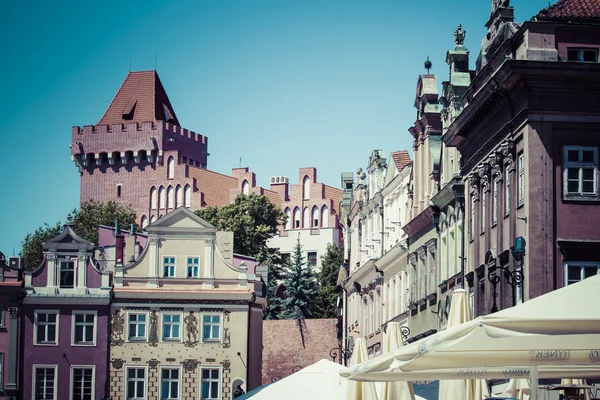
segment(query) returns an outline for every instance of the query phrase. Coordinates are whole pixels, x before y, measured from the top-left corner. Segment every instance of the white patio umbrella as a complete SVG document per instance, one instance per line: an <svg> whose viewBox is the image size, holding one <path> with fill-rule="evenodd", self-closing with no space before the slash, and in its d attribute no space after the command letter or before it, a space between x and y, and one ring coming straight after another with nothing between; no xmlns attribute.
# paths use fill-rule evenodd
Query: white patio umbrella
<svg viewBox="0 0 600 400"><path fill-rule="evenodd" d="M508 388L506 392L507 396L515 398L519 400L530 400L531 396L531 387L528 379L520 378L514 378L509 381Z"/></svg>
<svg viewBox="0 0 600 400"><path fill-rule="evenodd" d="M377 394L374 382L348 381L346 387L346 400L377 400ZM365 338L358 338L355 342L350 362L351 367L367 361L368 357L366 342Z"/></svg>
<svg viewBox="0 0 600 400"><path fill-rule="evenodd" d="M600 316L595 305L600 303L600 274L528 301L518 306L489 315L446 330L405 347L394 354L395 362L388 357L372 360L351 370L342 370L342 376L351 375L357 376L393 371L397 374L425 372L447 373L451 370L464 375L484 377L505 373L504 379L520 375L512 375L511 369L527 371L533 381L539 375L544 378L544 371L555 372L554 367L566 371L564 377L574 377L597 376L600 365L600 351L597 346L600 341ZM532 397L535 397L537 385L532 385ZM575 375L578 368L583 369L582 375ZM415 379L411 377L398 380Z"/></svg>
<svg viewBox="0 0 600 400"><path fill-rule="evenodd" d="M408 382L392 382L384 381L382 384L382 388L379 397L380 400L415 400L415 397L412 383ZM399 322L389 322L384 332L384 338L383 347L384 353L389 353L395 351L403 346L403 340Z"/></svg>
<svg viewBox="0 0 600 400"><path fill-rule="evenodd" d="M571 378L567 379L562 379L561 381L561 385L587 385L587 381L584 379L576 379ZM584 400L589 400L590 395L589 390L585 390L583 394L584 394ZM564 390L560 392L564 395Z"/></svg>
<svg viewBox="0 0 600 400"><path fill-rule="evenodd" d="M455 380L440 380L439 389L439 400L483 400L484 385L487 389L487 382L475 379L463 379ZM457 289L452 294L452 300L448 316L447 329L455 327L472 320L471 311L468 302L468 294L466 290L462 289Z"/></svg>

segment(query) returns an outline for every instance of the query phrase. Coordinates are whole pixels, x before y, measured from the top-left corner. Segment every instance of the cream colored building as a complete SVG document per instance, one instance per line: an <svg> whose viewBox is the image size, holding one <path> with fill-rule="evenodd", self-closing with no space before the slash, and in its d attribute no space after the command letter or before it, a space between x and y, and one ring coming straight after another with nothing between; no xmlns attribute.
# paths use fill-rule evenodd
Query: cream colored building
<svg viewBox="0 0 600 400"><path fill-rule="evenodd" d="M182 206L147 226L148 243L136 259L125 265L117 261L114 277L114 297L111 309L110 382L110 395L116 399L134 398L153 399L232 399L233 392L239 384L246 391L260 385L261 369L262 318L266 299L262 279L266 280L266 271L259 265L250 272L244 263L235 268L233 258L233 232L220 232L214 227ZM133 255L133 244L125 243L124 250L116 249L116 260L131 260Z"/></svg>

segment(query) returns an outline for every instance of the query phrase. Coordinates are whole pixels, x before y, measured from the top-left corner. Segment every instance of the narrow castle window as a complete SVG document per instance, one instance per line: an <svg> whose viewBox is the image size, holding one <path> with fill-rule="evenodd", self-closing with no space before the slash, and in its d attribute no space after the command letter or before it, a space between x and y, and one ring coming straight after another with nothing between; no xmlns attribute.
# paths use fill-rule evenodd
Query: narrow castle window
<svg viewBox="0 0 600 400"><path fill-rule="evenodd" d="M122 190L122 186L123 185L119 184L117 186L117 198L121 198Z"/></svg>
<svg viewBox="0 0 600 400"><path fill-rule="evenodd" d="M306 200L310 199L310 178L307 176L305 176L303 182L303 199Z"/></svg>
<svg viewBox="0 0 600 400"><path fill-rule="evenodd" d="M167 167L167 179L173 179L174 177L175 164L175 160L173 156L171 156L168 158Z"/></svg>
<svg viewBox="0 0 600 400"><path fill-rule="evenodd" d="M191 188L189 184L185 186L184 193L184 206L187 207L191 207Z"/></svg>
<svg viewBox="0 0 600 400"><path fill-rule="evenodd" d="M244 180L242 184L242 194L247 195L249 194L249 184L247 180Z"/></svg>

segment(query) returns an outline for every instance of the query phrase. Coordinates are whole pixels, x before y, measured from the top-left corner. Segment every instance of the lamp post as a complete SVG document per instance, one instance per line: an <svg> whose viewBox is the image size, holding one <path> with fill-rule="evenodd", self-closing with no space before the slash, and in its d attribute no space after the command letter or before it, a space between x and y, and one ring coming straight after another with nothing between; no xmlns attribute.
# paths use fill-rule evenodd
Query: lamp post
<svg viewBox="0 0 600 400"><path fill-rule="evenodd" d="M339 363L343 365L347 365L347 360L350 359L351 355L352 355L352 351L348 349L343 349L339 347L336 347L331 349L329 354L332 359L333 363L334 361L335 363L339 356Z"/></svg>
<svg viewBox="0 0 600 400"><path fill-rule="evenodd" d="M521 289L524 281L524 274L522 270L526 244L525 239L520 236L515 239L515 243L511 250L515 264L514 270L510 270L508 266L499 267L495 266L490 267L488 273L488 279L493 287L492 297L493 301L491 313L494 313L498 311L497 299L498 295L497 288L502 279L501 276L504 275L506 281L512 290L512 298L513 306L516 306L516 291Z"/></svg>

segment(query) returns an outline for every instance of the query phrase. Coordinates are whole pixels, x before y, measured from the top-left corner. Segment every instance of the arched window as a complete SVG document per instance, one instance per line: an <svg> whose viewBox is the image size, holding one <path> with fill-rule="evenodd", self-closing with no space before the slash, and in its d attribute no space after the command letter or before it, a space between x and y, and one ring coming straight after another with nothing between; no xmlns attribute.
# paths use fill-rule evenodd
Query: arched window
<svg viewBox="0 0 600 400"><path fill-rule="evenodd" d="M312 227L316 228L319 227L319 210L317 206L314 206L312 210Z"/></svg>
<svg viewBox="0 0 600 400"><path fill-rule="evenodd" d="M286 231L287 230L291 229L292 225L292 218L291 211L290 209L286 207L285 212L285 213L287 217L287 221L285 227Z"/></svg>
<svg viewBox="0 0 600 400"><path fill-rule="evenodd" d="M158 208L160 209L164 209L165 207L165 190L163 186L161 186L158 191Z"/></svg>
<svg viewBox="0 0 600 400"><path fill-rule="evenodd" d="M242 194L247 195L249 194L249 184L247 180L244 180L242 184Z"/></svg>
<svg viewBox="0 0 600 400"><path fill-rule="evenodd" d="M153 215L150 219L150 224L154 223L156 221L156 217Z"/></svg>
<svg viewBox="0 0 600 400"><path fill-rule="evenodd" d="M187 207L191 207L191 188L189 184L187 184L184 189L184 206Z"/></svg>
<svg viewBox="0 0 600 400"><path fill-rule="evenodd" d="M305 207L303 211L303 228L310 228L310 213L308 207Z"/></svg>
<svg viewBox="0 0 600 400"><path fill-rule="evenodd" d="M307 176L305 176L303 182L303 199L306 200L310 199L310 178Z"/></svg>
<svg viewBox="0 0 600 400"><path fill-rule="evenodd" d="M297 206L294 210L294 228L300 228L301 218L300 214L300 210Z"/></svg>
<svg viewBox="0 0 600 400"><path fill-rule="evenodd" d="M328 208L325 204L322 209L321 218L321 226L325 228L328 227L329 213Z"/></svg>
<svg viewBox="0 0 600 400"><path fill-rule="evenodd" d="M151 205L150 209L155 210L157 209L157 191L155 187L152 187L150 193Z"/></svg>
<svg viewBox="0 0 600 400"><path fill-rule="evenodd" d="M175 166L175 160L173 156L171 156L168 158L167 167L167 177L168 179L172 179L174 178Z"/></svg>
<svg viewBox="0 0 600 400"><path fill-rule="evenodd" d="M183 204L183 190L181 186L179 185L177 185L176 190L176 208L181 207Z"/></svg>
<svg viewBox="0 0 600 400"><path fill-rule="evenodd" d="M174 208L175 200L175 195L174 188L171 186L169 186L167 190L167 209L172 209Z"/></svg>
<svg viewBox="0 0 600 400"><path fill-rule="evenodd" d="M141 219L141 228L144 229L145 229L148 224L148 219L144 214Z"/></svg>

